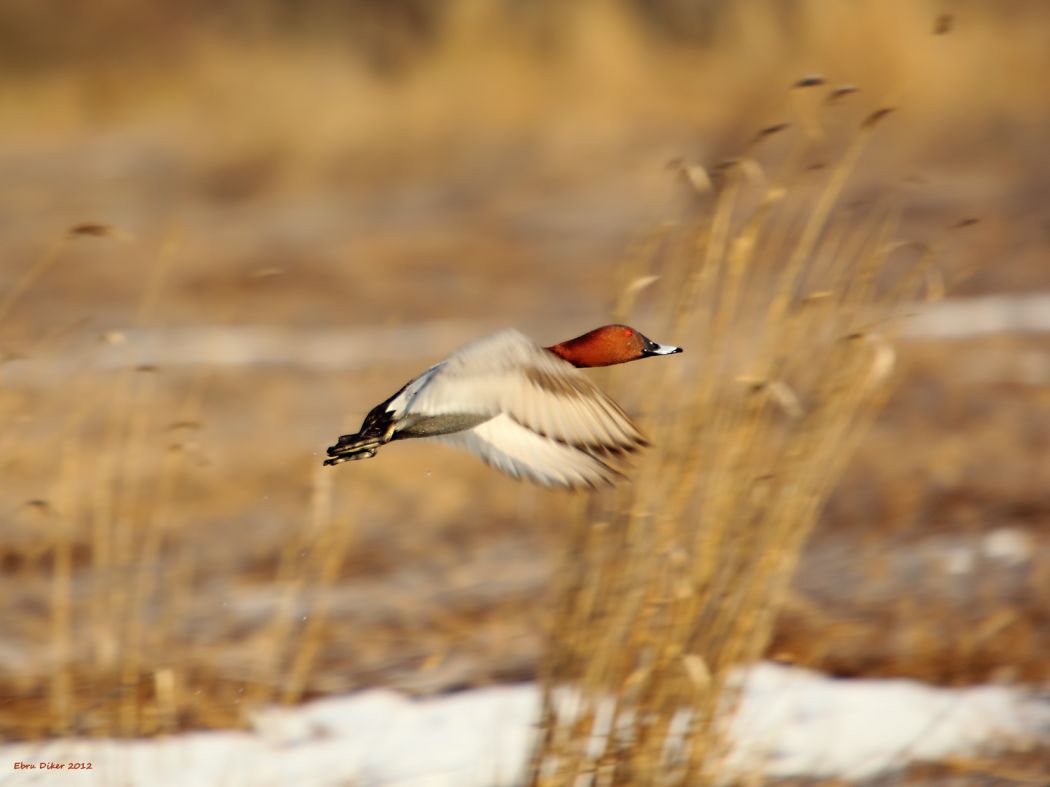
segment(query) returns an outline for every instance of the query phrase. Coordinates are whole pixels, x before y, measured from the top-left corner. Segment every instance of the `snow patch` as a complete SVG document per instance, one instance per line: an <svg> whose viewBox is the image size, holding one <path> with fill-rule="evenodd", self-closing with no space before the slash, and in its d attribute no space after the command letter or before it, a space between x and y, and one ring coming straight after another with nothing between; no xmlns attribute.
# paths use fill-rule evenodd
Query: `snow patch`
<svg viewBox="0 0 1050 787"><path fill-rule="evenodd" d="M0 746L0 763L91 762L94 768L74 775L78 786L127 785L215 787L301 785L308 787L379 787L511 787L520 782L541 711L538 687L528 684L475 690L417 702L385 689L319 700L295 708L270 708L255 714L253 731L193 733L152 740L58 740ZM901 767L911 761L980 753L1008 745L1022 745L1050 738L1050 698L999 685L946 690L908 680L836 679L802 669L763 663L740 675L743 682L738 712L730 724L733 747L722 769L728 776L864 778ZM69 784L71 775L63 771L7 770L5 785Z"/></svg>

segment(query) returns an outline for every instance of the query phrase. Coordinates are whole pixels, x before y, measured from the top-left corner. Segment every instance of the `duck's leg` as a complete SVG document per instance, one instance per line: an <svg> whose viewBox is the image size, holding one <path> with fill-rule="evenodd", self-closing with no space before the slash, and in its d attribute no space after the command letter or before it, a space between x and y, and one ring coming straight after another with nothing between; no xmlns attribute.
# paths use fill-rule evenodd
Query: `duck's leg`
<svg viewBox="0 0 1050 787"><path fill-rule="evenodd" d="M410 414L397 425L396 430L390 439L395 440L410 438L432 437L465 431L491 419L492 415L469 413L451 413L435 416L426 416L415 414Z"/></svg>
<svg viewBox="0 0 1050 787"><path fill-rule="evenodd" d="M373 457L381 446L392 440L432 437L466 430L492 418L488 415L468 414L450 414L438 416L423 416L411 414L395 422L391 413L375 409L367 417L358 433L340 436L336 444L327 449L329 459L325 460L324 465L335 465L343 462Z"/></svg>

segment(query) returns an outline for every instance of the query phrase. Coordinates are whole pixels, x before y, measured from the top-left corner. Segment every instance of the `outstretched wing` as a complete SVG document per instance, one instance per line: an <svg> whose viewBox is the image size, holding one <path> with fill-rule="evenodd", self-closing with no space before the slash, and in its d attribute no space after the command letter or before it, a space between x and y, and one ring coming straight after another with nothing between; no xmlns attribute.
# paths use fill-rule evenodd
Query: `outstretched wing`
<svg viewBox="0 0 1050 787"><path fill-rule="evenodd" d="M469 430L439 437L444 441L467 448L498 469L516 477L526 477L543 484L590 485L610 482L622 474L627 456L648 443L624 411L572 365L539 346L517 331L507 330L464 347L434 369L426 384L410 391L398 405L408 412L426 417L466 413L491 416L489 420Z"/></svg>

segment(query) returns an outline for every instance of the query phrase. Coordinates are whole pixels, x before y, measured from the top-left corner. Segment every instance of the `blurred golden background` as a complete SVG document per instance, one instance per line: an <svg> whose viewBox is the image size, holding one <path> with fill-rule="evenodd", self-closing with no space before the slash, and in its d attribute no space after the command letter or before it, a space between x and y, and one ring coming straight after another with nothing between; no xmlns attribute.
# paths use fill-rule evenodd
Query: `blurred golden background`
<svg viewBox="0 0 1050 787"><path fill-rule="evenodd" d="M755 157L769 164L791 158L793 139L807 139L802 170L820 173L840 156L844 140L877 108L894 108L871 141L841 200L843 227L859 226L886 195L902 207L897 238L938 249L925 294L948 297L902 334L893 394L821 513L765 655L843 676L906 676L941 684L1047 681L1050 645L1050 223L1049 7L1039 2L623 0L619 2L336 0L154 4L124 0L20 2L0 10L0 337L4 353L0 571L0 734L11 740L58 734L129 735L243 725L245 708L380 685L422 694L535 678L551 613L542 599L565 541L567 494L520 485L443 446L400 444L371 461L322 471L323 448L413 375L472 337L512 325L549 344L609 321L622 283L622 263L656 226L688 216L700 200L679 173L742 156L761 129L789 122ZM688 344L685 337L656 335L664 297L659 285L640 294L633 324L659 341ZM643 389L625 404L652 410ZM792 87L818 74L814 89Z"/></svg>

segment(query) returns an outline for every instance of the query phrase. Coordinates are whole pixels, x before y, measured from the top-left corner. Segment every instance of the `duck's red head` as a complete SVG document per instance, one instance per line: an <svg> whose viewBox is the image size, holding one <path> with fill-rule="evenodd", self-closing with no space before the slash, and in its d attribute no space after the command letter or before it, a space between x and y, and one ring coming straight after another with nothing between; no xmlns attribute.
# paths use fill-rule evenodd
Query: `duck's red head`
<svg viewBox="0 0 1050 787"><path fill-rule="evenodd" d="M573 339L545 348L577 367L595 367L619 364L651 356L672 354L683 352L681 347L659 344L649 339L631 327L623 325L606 325Z"/></svg>

